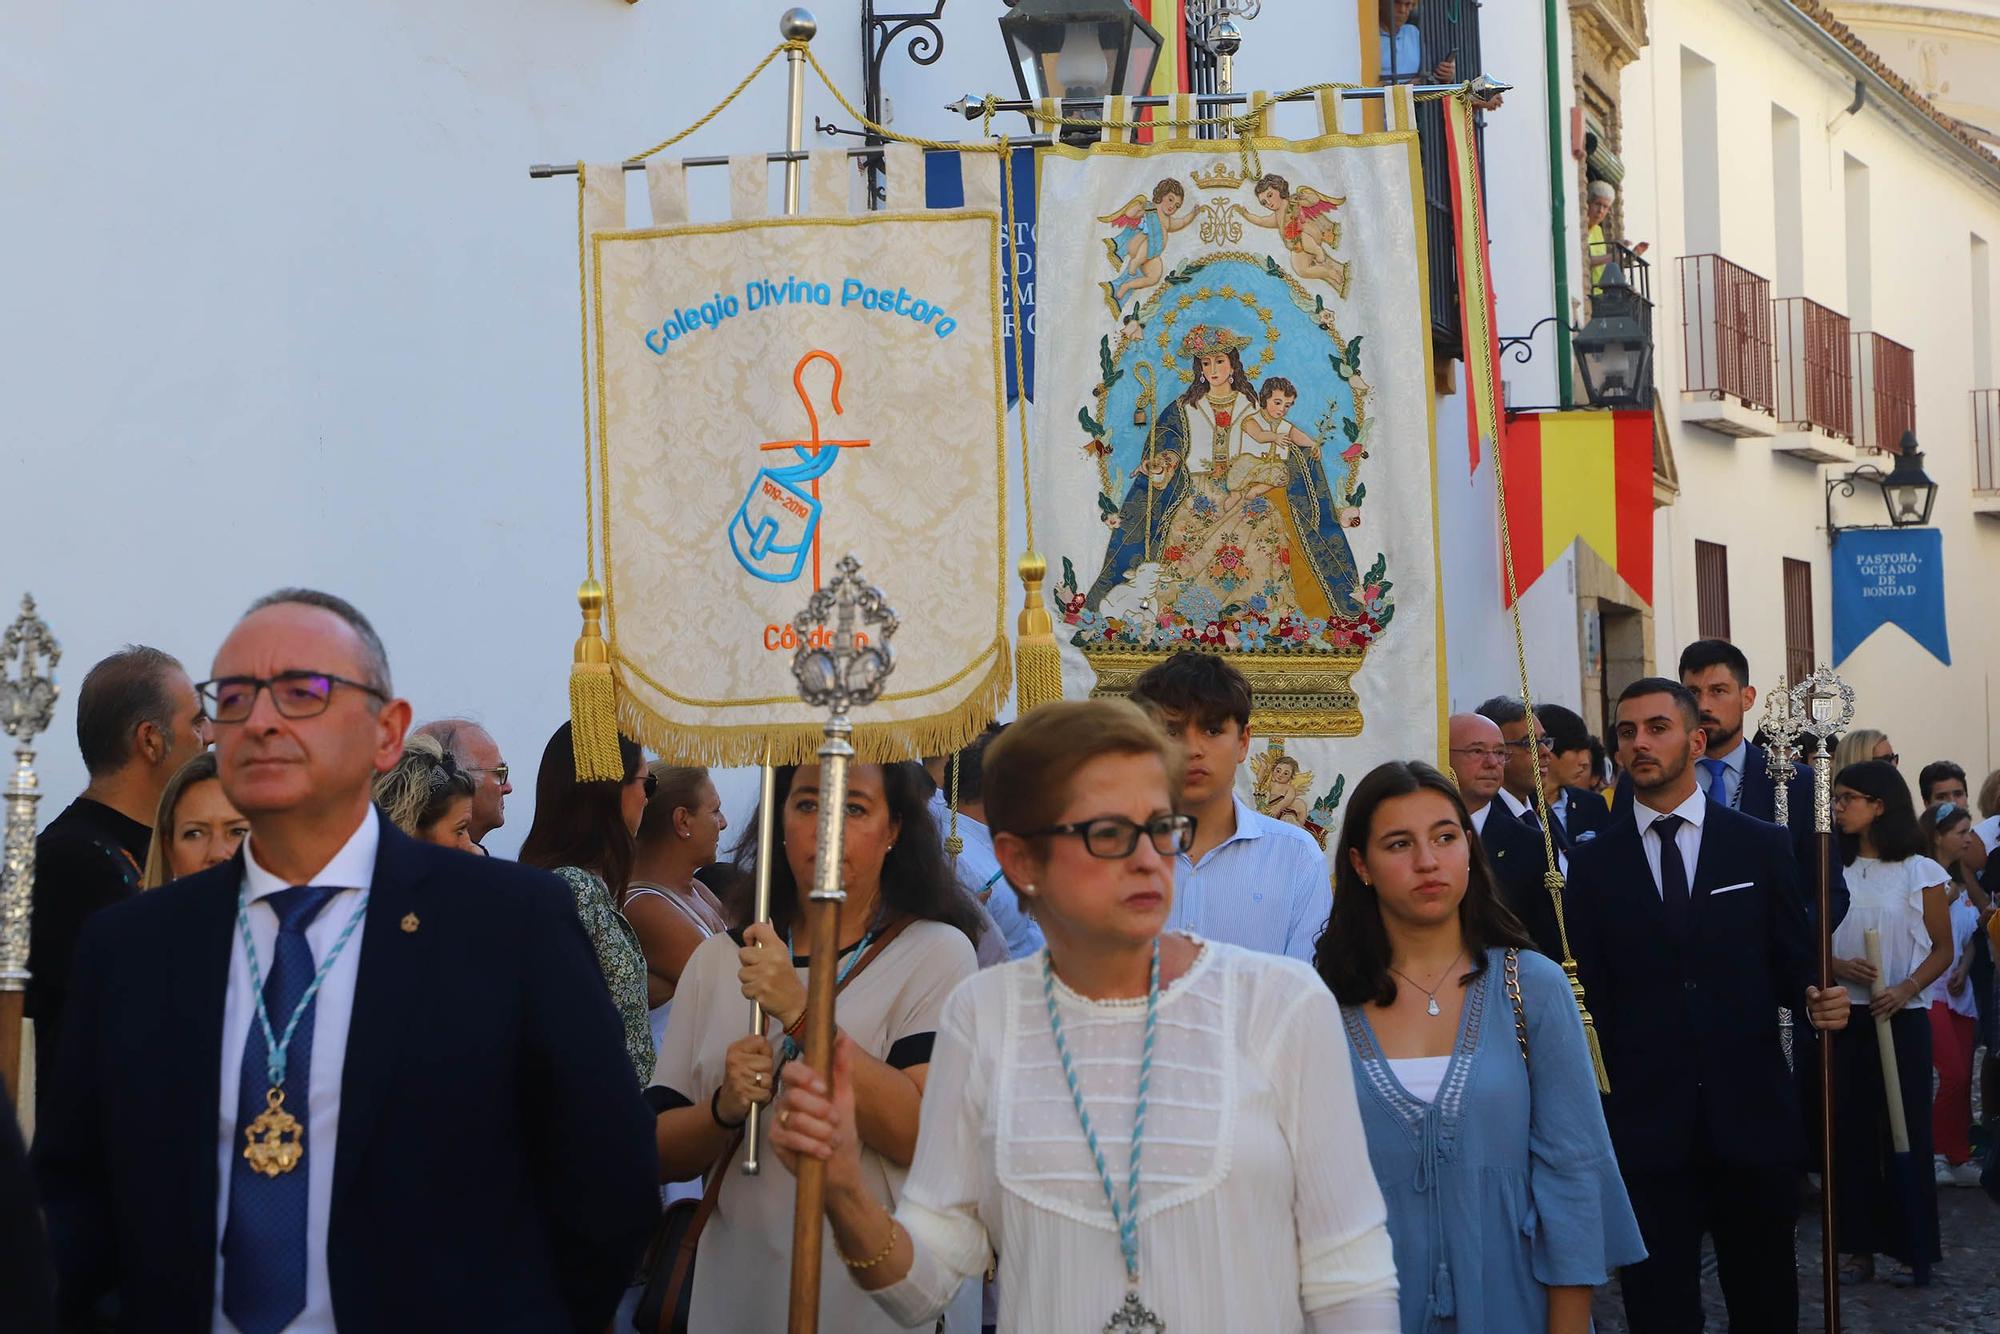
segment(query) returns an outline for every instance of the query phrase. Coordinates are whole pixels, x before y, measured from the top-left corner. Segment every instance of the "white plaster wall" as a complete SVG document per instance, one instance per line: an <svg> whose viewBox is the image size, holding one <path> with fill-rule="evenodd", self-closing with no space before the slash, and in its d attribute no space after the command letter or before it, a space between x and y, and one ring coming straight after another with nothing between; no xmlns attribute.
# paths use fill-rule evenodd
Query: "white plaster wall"
<svg viewBox="0 0 2000 1334"><path fill-rule="evenodd" d="M1916 350L1917 433L1939 492L1933 523L1943 531L1953 667L1940 665L1893 626L1880 630L1838 669L1859 693L1857 724L1884 728L1905 758L1909 777L1929 758L1955 758L1977 777L1996 762L1992 671L2000 652L1992 574L2000 557L2000 521L1973 516L1970 390L1993 386L1994 366L1973 367L1969 236L2000 233L2000 193L1892 121L1875 102L1847 117L1853 79L1748 6L1716 0L1686 0L1651 9L1651 45L1624 81L1635 232L1655 237L1658 370L1683 488L1680 504L1662 513L1659 651L1664 665L1697 633L1692 544L1699 538L1729 547L1732 629L1762 686L1776 678L1783 665L1781 557L1810 560L1815 570L1816 647L1823 661L1832 651L1823 478L1829 470L1773 453L1763 440L1736 440L1677 423L1683 373L1676 257L1683 254L1680 51L1686 45L1716 65L1722 161L1692 165L1719 180L1722 254L1760 273L1775 272L1770 171L1770 106L1776 101L1801 121L1805 291L1798 293L1845 312L1856 307L1847 279L1843 160L1849 153L1870 167L1872 327ZM1879 500L1865 490L1837 511L1842 523L1881 522Z"/></svg>

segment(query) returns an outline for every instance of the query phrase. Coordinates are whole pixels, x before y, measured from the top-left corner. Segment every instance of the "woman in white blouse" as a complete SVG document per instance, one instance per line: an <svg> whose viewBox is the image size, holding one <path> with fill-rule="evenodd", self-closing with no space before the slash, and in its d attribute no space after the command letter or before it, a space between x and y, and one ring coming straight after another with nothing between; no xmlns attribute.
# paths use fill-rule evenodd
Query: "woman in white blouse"
<svg viewBox="0 0 2000 1334"><path fill-rule="evenodd" d="M807 1153L827 1161L828 1214L839 1253L857 1283L906 1328L928 1324L964 1279L983 1272L997 1251L1001 1331L1178 1330L1389 1334L1398 1328L1395 1275L1383 1201L1371 1173L1339 1016L1331 995L1303 963L1161 931L1172 899L1172 858L1192 841L1193 818L1175 812L1180 760L1155 723L1123 700L1054 703L1033 711L994 741L986 754L986 808L1002 868L1046 936L1044 953L985 971L960 986L943 1006L912 1171L893 1215L862 1182L846 1050L837 1050L832 1085L800 1066L789 1072L771 1142L788 1166Z"/></svg>
<svg viewBox="0 0 2000 1334"><path fill-rule="evenodd" d="M1952 962L1948 899L1949 874L1928 855L1907 784L1893 764L1873 759L1843 768L1835 779L1834 814L1840 833L1852 906L1832 936L1833 972L1847 986L1855 1018L1834 1037L1837 1237L1843 1283L1871 1279L1877 1252L1899 1262L1891 1281L1899 1286L1927 1286L1930 1266L1940 1258L1931 1125L1931 1036L1924 994ZM1875 1019L1888 1017L1911 1155L1920 1170L1899 1175L1891 1157L1883 1075ZM1866 959L1865 933L1873 929L1880 939L1881 972Z"/></svg>

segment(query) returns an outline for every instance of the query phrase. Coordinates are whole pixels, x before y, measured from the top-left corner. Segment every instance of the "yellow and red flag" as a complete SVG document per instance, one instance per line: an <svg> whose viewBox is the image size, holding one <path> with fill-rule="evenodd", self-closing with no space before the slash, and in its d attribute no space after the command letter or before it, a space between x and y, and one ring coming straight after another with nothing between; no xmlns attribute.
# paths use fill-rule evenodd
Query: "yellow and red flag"
<svg viewBox="0 0 2000 1334"><path fill-rule="evenodd" d="M1164 39L1147 94L1165 96L1187 91L1188 83L1185 0L1134 0L1136 10ZM1134 137L1137 143L1153 143L1154 131L1143 128ZM1191 131L1178 129L1167 137L1195 137ZM1139 119L1147 122L1155 117L1149 107L1141 112Z"/></svg>
<svg viewBox="0 0 2000 1334"><path fill-rule="evenodd" d="M1653 561L1653 415L1645 410L1591 410L1508 415L1502 452L1504 483L1517 586L1523 593L1576 539L1589 544L1649 606L1652 601ZM1503 573L1503 606L1508 601Z"/></svg>

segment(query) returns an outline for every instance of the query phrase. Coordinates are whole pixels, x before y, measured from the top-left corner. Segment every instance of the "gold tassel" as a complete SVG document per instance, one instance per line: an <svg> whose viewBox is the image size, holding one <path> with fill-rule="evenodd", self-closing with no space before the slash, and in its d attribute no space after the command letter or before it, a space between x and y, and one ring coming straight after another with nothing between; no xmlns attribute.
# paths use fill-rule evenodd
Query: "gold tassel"
<svg viewBox="0 0 2000 1334"><path fill-rule="evenodd" d="M572 745L578 781L620 781L625 777L618 739L617 704L607 645L599 623L606 595L602 584L589 578L580 585L577 598L583 615L583 633L575 644L570 685Z"/></svg>
<svg viewBox="0 0 2000 1334"><path fill-rule="evenodd" d="M1048 570L1047 561L1040 555L1030 550L1020 561L1018 571L1026 590L1025 602L1017 623L1016 662L1017 708L1022 715L1040 704L1061 700L1062 696L1061 661L1052 618L1044 603L1042 589Z"/></svg>

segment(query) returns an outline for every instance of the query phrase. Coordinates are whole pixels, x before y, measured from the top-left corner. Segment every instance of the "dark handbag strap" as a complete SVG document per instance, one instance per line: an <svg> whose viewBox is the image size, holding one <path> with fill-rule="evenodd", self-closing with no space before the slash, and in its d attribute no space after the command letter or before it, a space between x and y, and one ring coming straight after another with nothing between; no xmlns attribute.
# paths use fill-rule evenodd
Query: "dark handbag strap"
<svg viewBox="0 0 2000 1334"><path fill-rule="evenodd" d="M730 1165L743 1141L744 1133L739 1129L732 1137L712 1169L690 1224L683 1234L674 1257L665 1299L662 1304L658 1328L660 1334L671 1334L674 1327L680 1296L686 1289L695 1261L699 1237L715 1211ZM887 927L840 981L836 989L836 996L863 973L915 919L905 914Z"/></svg>
<svg viewBox="0 0 2000 1334"><path fill-rule="evenodd" d="M1529 1064L1529 1046L1523 998L1520 984L1519 963L1519 949L1509 948L1505 953L1505 984L1514 1014L1517 1041L1525 1064Z"/></svg>

